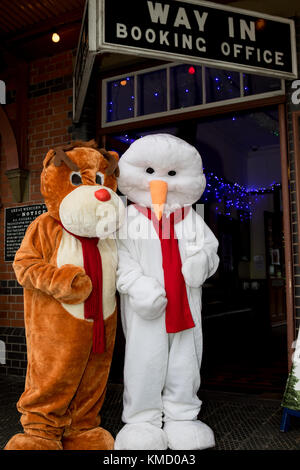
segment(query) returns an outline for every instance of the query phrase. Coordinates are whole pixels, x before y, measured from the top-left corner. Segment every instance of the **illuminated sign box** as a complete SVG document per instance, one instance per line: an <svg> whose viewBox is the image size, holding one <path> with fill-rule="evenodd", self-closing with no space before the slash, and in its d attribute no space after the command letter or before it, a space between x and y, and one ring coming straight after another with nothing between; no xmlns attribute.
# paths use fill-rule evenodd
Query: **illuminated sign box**
<svg viewBox="0 0 300 470"><path fill-rule="evenodd" d="M73 120L79 121L94 61L96 55L108 52L149 57L169 61L195 64L241 72L265 75L285 79L297 79L297 61L295 35L295 28L293 20L282 18L197 0L160 0L131 0L127 2L118 0L87 0L84 12L73 77L74 85Z"/></svg>
<svg viewBox="0 0 300 470"><path fill-rule="evenodd" d="M93 21L97 23L92 29L94 37L90 39L90 49L99 52L112 52L132 54L170 60L204 64L210 66L274 76L284 78L296 78L297 71L294 21L281 18L196 0L180 1L176 0L168 1L130 0L130 2L121 2L117 0L93 0L96 13L90 8L90 26Z"/></svg>

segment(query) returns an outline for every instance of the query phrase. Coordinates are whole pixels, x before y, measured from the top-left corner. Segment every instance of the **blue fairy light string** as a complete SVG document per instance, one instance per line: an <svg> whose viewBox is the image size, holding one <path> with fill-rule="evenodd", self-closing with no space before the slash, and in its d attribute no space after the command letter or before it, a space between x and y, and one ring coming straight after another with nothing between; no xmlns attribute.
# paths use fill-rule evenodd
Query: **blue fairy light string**
<svg viewBox="0 0 300 470"><path fill-rule="evenodd" d="M274 182L271 185L259 187L253 186L247 187L238 183L226 182L223 178L216 175L212 172L205 173L207 183L206 188L201 198L202 202L214 202L218 205L214 208L219 214L223 213L225 215L231 217L235 209L239 211L239 216L241 220L251 219L255 206L259 198L271 193L280 188L282 184ZM220 203L223 203L223 209L221 213Z"/></svg>

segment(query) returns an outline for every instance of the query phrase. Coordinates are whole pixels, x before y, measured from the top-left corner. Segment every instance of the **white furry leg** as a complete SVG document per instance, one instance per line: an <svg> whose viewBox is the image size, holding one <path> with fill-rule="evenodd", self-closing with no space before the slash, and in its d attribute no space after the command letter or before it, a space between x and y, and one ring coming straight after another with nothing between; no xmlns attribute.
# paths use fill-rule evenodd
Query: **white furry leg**
<svg viewBox="0 0 300 470"><path fill-rule="evenodd" d="M214 433L206 424L198 420L193 421L167 421L163 428L167 435L168 441L168 448L174 450L200 450L216 446L215 445Z"/></svg>
<svg viewBox="0 0 300 470"><path fill-rule="evenodd" d="M117 435L115 441L114 450L165 450L168 448L168 444L167 437L164 431L160 428L149 423L135 423L131 424L126 424L120 431Z"/></svg>

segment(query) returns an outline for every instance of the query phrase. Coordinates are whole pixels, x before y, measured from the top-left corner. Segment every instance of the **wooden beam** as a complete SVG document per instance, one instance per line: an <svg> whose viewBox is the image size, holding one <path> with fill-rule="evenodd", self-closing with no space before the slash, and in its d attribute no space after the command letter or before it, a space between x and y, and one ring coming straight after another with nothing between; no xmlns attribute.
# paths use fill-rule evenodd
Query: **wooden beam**
<svg viewBox="0 0 300 470"><path fill-rule="evenodd" d="M296 191L296 209L297 213L298 231L298 255L300 260L300 130L300 110L292 112L293 136L294 149L295 169Z"/></svg>
<svg viewBox="0 0 300 470"><path fill-rule="evenodd" d="M293 269L292 246L291 223L290 209L289 186L288 150L288 144L286 122L286 110L284 104L279 104L279 120L280 142L281 166L282 192L283 213L284 245L286 280L286 299L287 321L287 349L289 369L291 368L292 362L292 356L293 352L292 345L295 338L294 309Z"/></svg>
<svg viewBox="0 0 300 470"><path fill-rule="evenodd" d="M268 98L251 100L252 101L243 101L233 104L226 104L219 106L217 102L215 107L201 109L189 112L180 112L179 109L177 114L169 115L148 119L146 114L144 119L124 124L117 124L102 128L100 127L98 131L98 136L102 135L122 132L123 134L126 130L135 129L143 129L166 124L177 123L175 122L194 119L198 119L227 113L231 113L246 110L261 108L268 106L277 105L286 102L286 96L277 96Z"/></svg>

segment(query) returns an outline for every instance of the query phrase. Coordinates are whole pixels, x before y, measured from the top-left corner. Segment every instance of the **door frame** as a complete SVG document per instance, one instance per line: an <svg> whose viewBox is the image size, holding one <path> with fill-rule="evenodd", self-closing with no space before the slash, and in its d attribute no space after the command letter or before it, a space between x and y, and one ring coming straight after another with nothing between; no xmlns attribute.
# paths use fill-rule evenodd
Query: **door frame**
<svg viewBox="0 0 300 470"><path fill-rule="evenodd" d="M300 110L292 112L292 124L293 132L294 146L295 168L296 195L296 206L297 220L299 224L300 218L300 132L299 128L300 124ZM298 230L298 253L300 257L300 230Z"/></svg>
<svg viewBox="0 0 300 470"><path fill-rule="evenodd" d="M286 297L287 331L288 366L291 367L292 363L293 348L292 347L295 337L294 306L294 288L293 263L292 242L291 219L289 182L290 178L288 158L288 146L287 123L287 116L286 107L283 103L278 106L279 116L280 151L281 157L282 191L283 217L283 224L285 243L284 247L285 251L286 286Z"/></svg>

